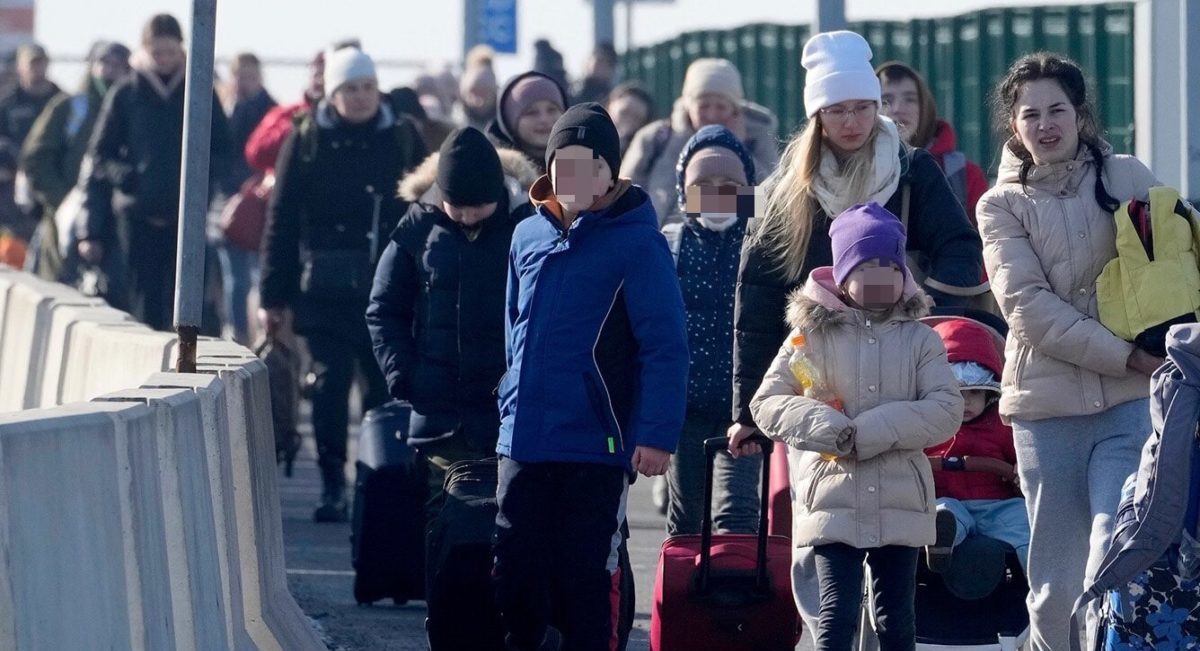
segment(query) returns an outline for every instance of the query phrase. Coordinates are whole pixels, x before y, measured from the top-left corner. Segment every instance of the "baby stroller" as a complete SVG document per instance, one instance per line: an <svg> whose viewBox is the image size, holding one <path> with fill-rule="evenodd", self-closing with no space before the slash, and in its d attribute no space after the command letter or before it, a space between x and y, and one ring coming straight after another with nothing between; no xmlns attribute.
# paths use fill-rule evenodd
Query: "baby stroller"
<svg viewBox="0 0 1200 651"><path fill-rule="evenodd" d="M929 571L923 562L918 564L915 606L917 649L923 651L1015 651L1022 648L1029 636L1029 621L1025 601L1028 591L1028 585L1016 552L1010 545L981 535L972 535L955 548L950 569L941 575ZM947 313L935 310L935 315L921 320L932 327L948 320L968 319L982 325L991 332L1002 355L1007 327L1002 320L988 313L966 310ZM864 607L860 625L860 651L878 649L878 642L874 635L875 616L872 608ZM874 603L868 579L864 605Z"/></svg>

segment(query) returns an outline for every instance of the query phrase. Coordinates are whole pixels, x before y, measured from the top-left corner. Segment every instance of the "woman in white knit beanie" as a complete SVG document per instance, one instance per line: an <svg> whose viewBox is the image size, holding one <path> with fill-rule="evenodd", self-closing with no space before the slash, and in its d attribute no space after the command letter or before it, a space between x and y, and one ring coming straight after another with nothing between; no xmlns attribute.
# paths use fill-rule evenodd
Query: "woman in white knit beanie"
<svg viewBox="0 0 1200 651"><path fill-rule="evenodd" d="M749 405L787 332L784 311L787 294L804 284L813 269L833 264L829 230L832 219L854 204L876 202L903 219L907 229L907 243L914 275L924 276L923 290L940 306L961 307L972 295L984 292L981 241L935 160L925 151L904 144L893 121L880 115L881 87L871 64L872 50L863 36L847 31L815 34L805 45L801 62L806 71L804 100L808 123L788 144L776 170L764 181L765 213L746 240L738 278L735 317L734 383L734 425L729 429L730 449L737 449L744 438L757 431ZM820 635L833 624L816 621L821 600L813 548L796 548L793 578L796 597L808 628ZM912 648L912 616L887 618L882 648ZM858 559L858 574L838 572L838 580L862 582L862 558ZM910 559L915 573L916 550Z"/></svg>

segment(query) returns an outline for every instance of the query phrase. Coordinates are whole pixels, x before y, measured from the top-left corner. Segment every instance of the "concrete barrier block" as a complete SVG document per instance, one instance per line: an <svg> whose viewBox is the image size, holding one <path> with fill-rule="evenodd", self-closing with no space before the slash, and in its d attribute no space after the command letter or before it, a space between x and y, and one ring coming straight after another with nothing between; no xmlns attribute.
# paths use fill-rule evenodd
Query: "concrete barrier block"
<svg viewBox="0 0 1200 651"><path fill-rule="evenodd" d="M165 543L167 577L171 593L173 625L176 649L186 650L223 649L232 647L226 632L226 603L221 579L212 490L210 485L201 401L192 390L139 388L114 392L97 398L96 402L133 402L147 404L153 413L157 435L155 443L163 526L159 535Z"/></svg>
<svg viewBox="0 0 1200 651"><path fill-rule="evenodd" d="M16 271L10 267L0 264L0 365L3 365L3 356L5 331L3 326L5 322L8 302L8 298L11 288L15 285L18 275Z"/></svg>
<svg viewBox="0 0 1200 651"><path fill-rule="evenodd" d="M59 306L100 306L104 304L102 300L85 296L65 286L40 280L28 274L20 274L8 293L3 322L0 326L5 333L0 359L0 412L13 411L35 407L41 399L41 381L46 352L50 337L50 325L53 311Z"/></svg>
<svg viewBox="0 0 1200 651"><path fill-rule="evenodd" d="M0 543L0 648L24 651L105 648L175 649L162 529L161 499L157 498L156 428L153 412L143 404L75 404L48 410L31 410L0 416Z"/></svg>
<svg viewBox="0 0 1200 651"><path fill-rule="evenodd" d="M130 314L105 306L82 306L67 304L55 304L51 312L48 342L42 365L43 371L41 378L40 397L34 406L45 408L62 404L63 382L68 360L80 351L75 350L72 345L77 340L72 336L75 329L92 324L96 325L103 324L136 325Z"/></svg>
<svg viewBox="0 0 1200 651"><path fill-rule="evenodd" d="M232 455L239 552L242 562L242 585L247 627L260 649L317 650L325 648L288 590L285 565L280 506L266 367L260 361L253 360L236 366L208 365L226 385L228 396L230 447Z"/></svg>
<svg viewBox="0 0 1200 651"><path fill-rule="evenodd" d="M79 323L72 331L70 345L72 352L63 368L60 398L62 402L87 401L109 392L139 386L151 375L171 368L175 356L176 336L170 333L156 332L143 325Z"/></svg>
<svg viewBox="0 0 1200 651"><path fill-rule="evenodd" d="M195 392L200 401L203 421L207 468L214 512L219 571L226 605L225 614L226 638L231 641L230 649L249 651L258 648L246 628L239 557L238 534L234 490L233 461L230 449L228 398L224 382L214 375L204 374L157 373L148 378L142 388L164 388L187 389Z"/></svg>

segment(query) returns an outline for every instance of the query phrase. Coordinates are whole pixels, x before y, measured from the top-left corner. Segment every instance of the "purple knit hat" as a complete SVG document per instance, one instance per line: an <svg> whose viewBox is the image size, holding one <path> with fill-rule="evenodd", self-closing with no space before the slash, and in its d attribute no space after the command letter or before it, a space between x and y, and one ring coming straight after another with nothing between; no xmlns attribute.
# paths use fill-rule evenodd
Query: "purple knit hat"
<svg viewBox="0 0 1200 651"><path fill-rule="evenodd" d="M873 202L853 206L836 217L830 227L831 246L834 263L833 270L835 282L840 286L857 266L867 261L880 259L894 263L908 275L906 260L906 235L904 226L896 216L878 204Z"/></svg>

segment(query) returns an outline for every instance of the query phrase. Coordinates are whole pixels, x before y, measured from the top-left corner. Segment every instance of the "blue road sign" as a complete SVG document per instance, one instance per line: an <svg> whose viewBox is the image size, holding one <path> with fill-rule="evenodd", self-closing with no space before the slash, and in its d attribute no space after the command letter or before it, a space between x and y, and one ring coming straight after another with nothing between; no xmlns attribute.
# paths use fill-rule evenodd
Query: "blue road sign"
<svg viewBox="0 0 1200 651"><path fill-rule="evenodd" d="M492 47L497 53L508 54L517 54L517 0L482 0L481 10L478 23L479 33L478 41Z"/></svg>

